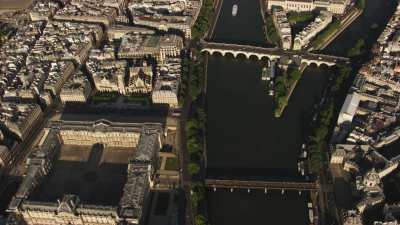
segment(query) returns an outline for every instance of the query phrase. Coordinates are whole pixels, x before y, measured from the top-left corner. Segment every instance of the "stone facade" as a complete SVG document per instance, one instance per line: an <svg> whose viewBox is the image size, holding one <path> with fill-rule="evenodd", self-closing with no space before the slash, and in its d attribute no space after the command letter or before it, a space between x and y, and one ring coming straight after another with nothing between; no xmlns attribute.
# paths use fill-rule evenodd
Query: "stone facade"
<svg viewBox="0 0 400 225"><path fill-rule="evenodd" d="M160 124L149 124L115 123L105 120L101 120L93 122L69 121L54 121L50 123L38 144L37 148L27 160L28 172L9 206L8 211L14 216L19 216L27 225L71 225L113 225L120 224L128 225L139 224L144 216L148 200L148 194L154 180L158 166L158 152L161 147L162 129ZM91 145L101 143L106 146L125 149L129 148L135 152L128 160L126 181L123 187L122 194L117 205L110 205L88 204L81 200L77 194L64 193L57 201L42 201L45 199L30 198L33 192L50 173L63 145Z"/></svg>
<svg viewBox="0 0 400 225"><path fill-rule="evenodd" d="M270 11L273 7L281 7L286 11L295 11L297 12L312 11L318 8L326 9L328 11L335 14L341 14L345 13L346 10L351 1L349 0L267 0L267 6Z"/></svg>

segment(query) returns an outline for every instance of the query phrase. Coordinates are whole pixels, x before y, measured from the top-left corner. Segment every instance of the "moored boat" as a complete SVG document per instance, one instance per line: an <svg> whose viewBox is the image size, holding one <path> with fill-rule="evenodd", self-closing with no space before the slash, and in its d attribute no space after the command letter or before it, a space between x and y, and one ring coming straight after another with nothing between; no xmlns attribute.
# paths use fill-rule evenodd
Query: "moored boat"
<svg viewBox="0 0 400 225"><path fill-rule="evenodd" d="M236 16L238 11L238 5L236 4L234 4L232 8L232 16Z"/></svg>

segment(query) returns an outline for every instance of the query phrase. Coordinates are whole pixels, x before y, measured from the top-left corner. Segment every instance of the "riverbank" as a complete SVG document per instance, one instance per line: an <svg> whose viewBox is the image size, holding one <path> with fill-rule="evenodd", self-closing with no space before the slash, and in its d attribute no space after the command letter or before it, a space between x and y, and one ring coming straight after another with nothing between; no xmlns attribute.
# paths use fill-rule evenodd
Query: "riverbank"
<svg viewBox="0 0 400 225"><path fill-rule="evenodd" d="M264 25L263 23L264 34L265 32L265 38L268 44L274 45L275 47L279 47L280 43L280 38L276 30L272 17L268 12L267 7L265 4L265 1L261 0L259 1L260 7L260 11Z"/></svg>
<svg viewBox="0 0 400 225"><path fill-rule="evenodd" d="M220 15L221 9L223 4L223 0L214 0L213 8L214 10L214 15L211 24L212 24L210 28L209 28L207 32L204 36L203 38L210 40L212 39L217 22Z"/></svg>
<svg viewBox="0 0 400 225"><path fill-rule="evenodd" d="M281 46L280 45L280 38L278 34L272 18L272 16L267 13L266 12L263 18L265 18L264 23L264 28L266 39L268 43L276 46L277 47Z"/></svg>
<svg viewBox="0 0 400 225"><path fill-rule="evenodd" d="M277 102L275 111L275 117L277 118L281 117L286 107L287 106L291 96L299 80L300 80L303 73L307 66L306 64L302 64L299 69L300 74L301 74L299 78L294 80L292 84L290 86L286 94L281 101L279 98L279 96L275 97L278 98L276 102Z"/></svg>
<svg viewBox="0 0 400 225"><path fill-rule="evenodd" d="M202 2L202 6L200 12L194 25L192 28L192 37L194 40L198 40L205 37L209 31L210 29L211 24L210 20L212 21L214 18L215 11L214 10L214 0L203 0ZM219 1L223 1L221 0L216 0Z"/></svg>
<svg viewBox="0 0 400 225"><path fill-rule="evenodd" d="M181 127L182 131L182 148L184 152L183 163L184 173L185 175L184 184L187 202L187 214L191 217L191 221L187 221L189 225L204 225L208 224L207 216L207 212L204 193L205 193L204 179L206 163L205 144L205 129L206 117L204 108L205 102L205 73L207 56L202 56L198 49L190 49L191 56L187 64L185 64L188 77L185 101L182 114L182 123Z"/></svg>
<svg viewBox="0 0 400 225"><path fill-rule="evenodd" d="M362 9L355 7L352 10L339 21L337 22L340 24L336 27L334 23L336 22L334 22L324 30L319 34L317 36L307 50L309 51L318 50L322 50L325 48L343 32L349 26L363 13L363 9Z"/></svg>

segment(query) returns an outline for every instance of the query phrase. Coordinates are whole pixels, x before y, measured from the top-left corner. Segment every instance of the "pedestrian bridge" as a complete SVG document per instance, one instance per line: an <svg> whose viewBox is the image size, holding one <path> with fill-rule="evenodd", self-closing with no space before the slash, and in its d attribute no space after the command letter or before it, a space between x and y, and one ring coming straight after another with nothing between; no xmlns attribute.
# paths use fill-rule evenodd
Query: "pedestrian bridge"
<svg viewBox="0 0 400 225"><path fill-rule="evenodd" d="M318 66L322 65L331 66L342 63L349 63L349 58L328 55L320 54L314 54L306 51L302 51L284 50L276 48L268 48L245 45L231 44L211 42L202 41L200 42L201 48L201 52L208 52L211 56L215 53L219 53L224 56L227 54L232 54L235 58L239 55L243 55L247 58L254 56L259 60L266 58L269 60L276 60L285 57L289 59L296 60L300 60L301 64L305 63L307 66L312 64L316 64Z"/></svg>
<svg viewBox="0 0 400 225"><path fill-rule="evenodd" d="M299 182L277 181L267 181L247 180L243 180L221 179L206 179L205 182L206 187L211 188L215 190L219 188L222 189L248 189L246 190L255 189L261 189L266 191L269 190L281 190L282 192L286 190L305 191L317 191L319 188L319 184L315 182Z"/></svg>

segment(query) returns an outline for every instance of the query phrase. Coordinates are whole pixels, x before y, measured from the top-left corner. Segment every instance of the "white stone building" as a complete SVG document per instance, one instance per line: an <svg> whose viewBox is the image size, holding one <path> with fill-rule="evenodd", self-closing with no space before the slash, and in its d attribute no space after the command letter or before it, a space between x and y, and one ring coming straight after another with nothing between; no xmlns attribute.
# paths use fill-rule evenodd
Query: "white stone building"
<svg viewBox="0 0 400 225"><path fill-rule="evenodd" d="M320 32L324 29L331 23L333 18L332 13L325 11L321 11L319 16L311 23L307 26L299 33L295 36L293 45L293 49L295 50L299 50L308 45L313 38Z"/></svg>
<svg viewBox="0 0 400 225"><path fill-rule="evenodd" d="M351 0L266 0L267 4L267 8L270 10L275 7L281 7L286 11L295 11L297 12L312 11L318 8L320 9L324 9L332 13L337 14L344 14L349 4L350 6Z"/></svg>
<svg viewBox="0 0 400 225"><path fill-rule="evenodd" d="M283 49L290 49L292 44L292 34L290 25L288 21L287 16L285 11L280 9L274 9L273 12L273 21L279 36L281 40L281 44Z"/></svg>
<svg viewBox="0 0 400 225"><path fill-rule="evenodd" d="M92 89L89 81L87 77L80 71L76 73L64 84L62 89L60 95L61 100L64 104L68 102L81 102L83 103L87 101L92 91Z"/></svg>
<svg viewBox="0 0 400 225"><path fill-rule="evenodd" d="M353 93L348 95L347 96L339 114L338 120L337 123L339 125L345 122L352 122L353 118L356 114L358 106L360 102L360 97L357 93Z"/></svg>

